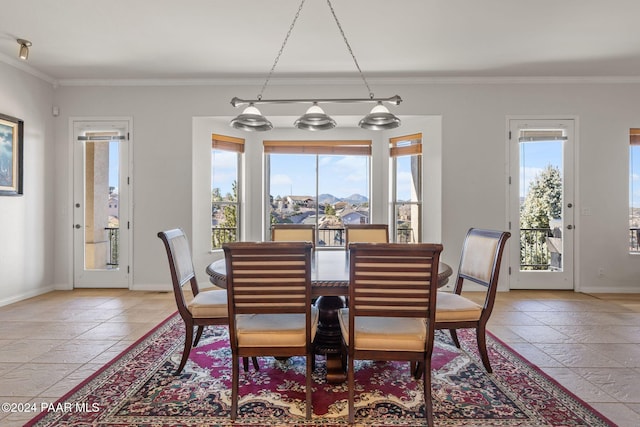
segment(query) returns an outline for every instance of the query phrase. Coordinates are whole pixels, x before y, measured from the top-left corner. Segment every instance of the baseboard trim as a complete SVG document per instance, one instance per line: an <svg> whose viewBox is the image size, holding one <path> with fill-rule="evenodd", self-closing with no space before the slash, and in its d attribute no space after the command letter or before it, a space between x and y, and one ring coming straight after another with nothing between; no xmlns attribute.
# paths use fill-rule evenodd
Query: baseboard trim
<svg viewBox="0 0 640 427"><path fill-rule="evenodd" d="M30 298L34 297L56 290L55 286L48 286L43 288L39 288L28 292L24 292L13 296L7 297L9 298L0 299L0 307L24 300Z"/></svg>

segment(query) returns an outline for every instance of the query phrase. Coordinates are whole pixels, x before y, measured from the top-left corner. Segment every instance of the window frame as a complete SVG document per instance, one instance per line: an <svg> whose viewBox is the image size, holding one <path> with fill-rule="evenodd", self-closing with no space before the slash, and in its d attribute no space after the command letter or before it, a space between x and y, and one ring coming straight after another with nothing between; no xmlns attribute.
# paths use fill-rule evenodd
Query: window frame
<svg viewBox="0 0 640 427"><path fill-rule="evenodd" d="M629 131L629 219L628 224L629 230L628 253L632 255L640 255L640 206L634 207L634 175L640 175L640 170L634 170L633 163L634 155L640 155L640 128L630 128ZM635 228L632 225L634 219L638 219L638 224ZM638 210L638 216L634 215L634 209Z"/></svg>
<svg viewBox="0 0 640 427"><path fill-rule="evenodd" d="M390 182L390 210L389 214L390 236L390 240L394 242L399 242L398 237L399 233L397 213L400 205L412 205L416 206L418 210L417 219L418 230L413 234L418 237L415 243L422 243L424 187L423 152L422 133L417 133L397 137L389 138ZM418 201L399 201L397 195L398 173L398 167L397 162L399 157L404 157L406 156L417 157L415 161L418 167L417 175L417 186L416 193L418 197ZM408 239L405 243L411 243Z"/></svg>
<svg viewBox="0 0 640 427"><path fill-rule="evenodd" d="M315 189L316 241L320 242L320 230L318 226L320 204L316 202L319 195L319 180L321 175L319 161L321 156L359 156L368 157L367 166L367 179L369 211L369 222L371 222L372 184L371 174L372 168L372 140L352 140L339 139L335 140L263 140L264 158L264 192L265 196L263 222L264 220L264 229L263 238L270 241L271 217L271 182L271 162L270 155L275 154L302 155L315 155ZM332 245L327 245L326 248L335 248L340 246ZM342 238L344 242L344 232Z"/></svg>
<svg viewBox="0 0 640 427"><path fill-rule="evenodd" d="M217 250L221 249L223 243L241 240L243 228L241 220L242 216L243 185L242 178L242 157L245 151L244 147L245 143L245 139L212 133L211 156L214 151L231 152L236 154L236 201L225 201L215 202L211 199L209 220L211 232L210 239L210 250ZM234 206L236 215L235 239L222 241L220 246L214 246L214 232L215 228L211 222L213 214L214 205L217 205L221 209L227 206ZM214 165L211 159L210 170L210 184L209 193L211 198L214 189L213 176Z"/></svg>

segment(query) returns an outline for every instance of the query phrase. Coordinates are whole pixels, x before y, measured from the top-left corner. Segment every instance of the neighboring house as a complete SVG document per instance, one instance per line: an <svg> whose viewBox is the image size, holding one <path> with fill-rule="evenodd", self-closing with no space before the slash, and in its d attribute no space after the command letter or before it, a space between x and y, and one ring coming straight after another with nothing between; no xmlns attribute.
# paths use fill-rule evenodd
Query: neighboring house
<svg viewBox="0 0 640 427"><path fill-rule="evenodd" d="M307 208L311 208L315 207L314 197L308 196L286 196L287 203L292 209L294 205L295 206L303 207Z"/></svg>
<svg viewBox="0 0 640 427"><path fill-rule="evenodd" d="M108 203L108 215L111 217L118 218L119 216L119 196L117 192L111 192L109 196Z"/></svg>
<svg viewBox="0 0 640 427"><path fill-rule="evenodd" d="M369 215L368 217L368 212L364 211L345 210L340 214L343 224L361 224L368 223Z"/></svg>

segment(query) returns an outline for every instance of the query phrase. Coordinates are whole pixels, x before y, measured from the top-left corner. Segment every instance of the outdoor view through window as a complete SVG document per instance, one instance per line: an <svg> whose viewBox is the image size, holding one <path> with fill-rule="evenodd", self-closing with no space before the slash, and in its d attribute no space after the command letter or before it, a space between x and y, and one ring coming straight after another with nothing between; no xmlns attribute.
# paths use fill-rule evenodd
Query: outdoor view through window
<svg viewBox="0 0 640 427"><path fill-rule="evenodd" d="M317 232L316 241L318 246L344 246L344 225L354 223L369 223L370 159L368 155L278 154L270 154L268 158L269 162L269 223L315 224Z"/></svg>

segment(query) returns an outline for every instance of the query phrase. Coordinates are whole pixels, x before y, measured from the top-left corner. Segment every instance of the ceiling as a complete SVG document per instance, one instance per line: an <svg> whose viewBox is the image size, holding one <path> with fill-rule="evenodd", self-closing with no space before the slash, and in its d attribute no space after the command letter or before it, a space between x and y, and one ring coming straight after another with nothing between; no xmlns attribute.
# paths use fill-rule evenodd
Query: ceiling
<svg viewBox="0 0 640 427"><path fill-rule="evenodd" d="M640 0L468 0L332 0L332 4L366 79L493 78L640 78ZM0 59L58 84L118 80L184 80L251 79L262 83L271 68L299 5L299 0L193 0L181 1L158 0L73 0L53 1L31 0L2 0L0 19ZM273 75L274 79L308 78L313 79L358 78L358 73L325 0L307 0ZM33 43L28 61L19 61L17 38L25 38Z"/></svg>

